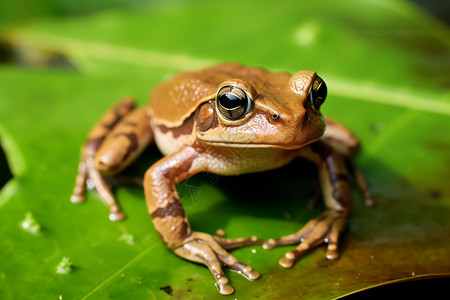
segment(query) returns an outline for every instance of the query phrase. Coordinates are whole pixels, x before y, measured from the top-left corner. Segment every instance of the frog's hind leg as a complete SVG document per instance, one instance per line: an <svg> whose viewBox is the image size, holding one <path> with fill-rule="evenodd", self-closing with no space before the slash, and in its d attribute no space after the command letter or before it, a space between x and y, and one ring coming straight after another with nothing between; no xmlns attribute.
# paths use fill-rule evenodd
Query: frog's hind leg
<svg viewBox="0 0 450 300"><path fill-rule="evenodd" d="M114 221L123 219L125 216L121 210L111 190L111 182L110 177L118 173L135 159L147 145L153 141L153 136L150 126L149 118L145 108L134 109L134 101L127 98L106 113L94 127L89 134L87 141L83 147L75 187L71 199L72 202L76 203L83 202L86 186L95 189L101 198L110 209L110 214L109 218Z"/></svg>

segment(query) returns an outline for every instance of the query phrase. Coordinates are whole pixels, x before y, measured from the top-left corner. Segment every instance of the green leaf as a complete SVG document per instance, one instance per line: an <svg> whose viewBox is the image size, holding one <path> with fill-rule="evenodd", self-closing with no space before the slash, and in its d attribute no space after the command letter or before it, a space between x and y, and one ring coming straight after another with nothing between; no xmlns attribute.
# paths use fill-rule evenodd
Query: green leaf
<svg viewBox="0 0 450 300"><path fill-rule="evenodd" d="M329 94L323 112L344 123L361 138L363 149L356 162L364 171L377 202L375 207L365 208L357 191L348 231L342 241L341 259L326 261L323 248L316 249L298 261L292 269L284 270L277 262L293 245L266 251L257 246L233 250L234 256L262 272L262 278L252 282L228 270L227 274L236 291L232 298L333 298L388 283L450 274L450 242L448 238L450 205L449 170L450 94L448 88L450 57L449 29L407 1L320 1L310 2L234 1L156 1L128 10L110 10L85 16L37 21L14 28L3 28L3 41L14 48L24 66L4 65L0 69L0 139L14 178L0 190L0 293L4 299L101 299L111 297L118 299L211 299L219 296L209 269L179 259L164 247L148 216L142 190L134 187L120 187L115 192L128 218L122 222L109 222L107 209L93 192L88 193L86 204L76 205L69 202L75 178L80 148L87 133L104 111L123 96L135 95L141 105L146 105L149 90L178 71L197 68L224 61L230 61L293 72L303 69L315 69L328 84ZM306 210L307 201L314 193L314 169L297 161L292 166L264 173L228 179L203 173L178 185L192 228L210 233L221 227L231 237L256 235L264 239L294 232L323 209ZM132 167L139 175L161 155L153 147ZM57 274L60 263L71 270L68 274ZM36 235L25 228L39 228Z"/></svg>

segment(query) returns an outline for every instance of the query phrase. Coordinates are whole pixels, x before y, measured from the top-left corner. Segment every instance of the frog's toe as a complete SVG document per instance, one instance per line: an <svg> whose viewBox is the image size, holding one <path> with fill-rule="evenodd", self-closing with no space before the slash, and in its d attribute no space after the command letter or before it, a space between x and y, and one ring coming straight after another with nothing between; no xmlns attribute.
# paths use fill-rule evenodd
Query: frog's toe
<svg viewBox="0 0 450 300"><path fill-rule="evenodd" d="M308 251L313 248L322 243L324 242L321 240L316 240L310 239L312 240L306 240L301 243L295 250L287 252L283 258L279 260L279 263L282 267L287 268L291 268L295 262L297 260Z"/></svg>
<svg viewBox="0 0 450 300"><path fill-rule="evenodd" d="M234 293L234 288L230 285L227 283L225 284L218 284L219 292L223 295L230 295Z"/></svg>
<svg viewBox="0 0 450 300"><path fill-rule="evenodd" d="M262 246L263 246L263 249L268 250L270 250L274 248L278 245L280 244L275 239L271 238L268 241L264 242Z"/></svg>
<svg viewBox="0 0 450 300"><path fill-rule="evenodd" d="M305 231L305 227L303 229L293 234L281 237L282 238L274 239L272 238L263 243L263 249L268 250L270 250L276 247L284 245L290 245L301 242L303 235L303 231Z"/></svg>
<svg viewBox="0 0 450 300"><path fill-rule="evenodd" d="M322 243L323 242L319 240L314 242L315 243L311 245L306 242L302 242L295 250L287 252L283 258L279 260L279 263L282 267L287 268L291 268L294 264L296 260L297 260L308 251L313 248ZM328 245L328 249L326 255L327 259L334 259L338 257L337 245ZM330 247L334 249L330 250Z"/></svg>
<svg viewBox="0 0 450 300"><path fill-rule="evenodd" d="M242 263L224 249L220 242L216 240L218 237L209 235L204 233L194 232L185 241L183 245L175 249L174 248L174 253L181 257L197 263L201 263L207 266L213 275L220 293L224 295L232 294L234 291L233 287L229 284L228 280L223 271L222 267L226 266L238 271L249 279L259 279L260 273L249 266Z"/></svg>
<svg viewBox="0 0 450 300"><path fill-rule="evenodd" d="M259 278L260 277L260 273L252 268L252 267L245 264L244 264L231 255L227 253L226 257L222 257L222 261L229 267L240 272L242 274L247 278L251 280L255 280Z"/></svg>
<svg viewBox="0 0 450 300"><path fill-rule="evenodd" d="M325 255L329 260L333 260L338 258L339 256L338 247L339 249L339 239L343 231L345 230L347 222L347 218L344 216L342 217L337 217L332 223L329 228L329 231L327 235L324 240L327 244L327 250Z"/></svg>
<svg viewBox="0 0 450 300"><path fill-rule="evenodd" d="M124 220L126 216L122 211L119 206L115 205L114 205L110 207L110 211L109 218L111 221L119 221Z"/></svg>
<svg viewBox="0 0 450 300"><path fill-rule="evenodd" d="M183 258L194 262L201 263L208 267L210 271L216 280L216 284L221 294L226 295L232 294L234 291L223 271L221 262L215 252L208 243L203 240L190 240L192 241L187 241L184 245L174 250L174 253Z"/></svg>
<svg viewBox="0 0 450 300"><path fill-rule="evenodd" d="M247 238L225 239L220 236L216 234L215 236L214 234L214 239L225 249L227 250L234 249L246 246L255 245L259 245L263 243L263 240L260 239L255 236L248 238Z"/></svg>
<svg viewBox="0 0 450 300"><path fill-rule="evenodd" d="M294 252L287 252L283 258L279 260L279 264L283 267L286 268L290 268L292 267L294 263L297 258Z"/></svg>
<svg viewBox="0 0 450 300"><path fill-rule="evenodd" d="M289 268L305 253L321 244L326 243L327 245L326 257L331 260L335 259L339 257L338 246L339 238L346 227L348 215L337 211L327 210L320 216L310 221L300 230L296 233L276 239L270 239L263 244L263 249L271 249L278 246L299 243L295 250L287 252L285 256L278 262L283 268Z"/></svg>
<svg viewBox="0 0 450 300"><path fill-rule="evenodd" d="M338 248L337 244L328 244L327 251L326 250L326 255L327 259L332 260L337 259L339 256Z"/></svg>
<svg viewBox="0 0 450 300"><path fill-rule="evenodd" d="M120 221L124 220L126 216L125 215L122 211L120 211L116 212L110 213L109 218L111 221Z"/></svg>
<svg viewBox="0 0 450 300"><path fill-rule="evenodd" d="M81 203L85 201L85 196L82 194L75 194L75 193L70 197L70 201L73 203Z"/></svg>
<svg viewBox="0 0 450 300"><path fill-rule="evenodd" d="M245 264L236 259L235 257L226 251L227 250L244 246L248 245L252 245L263 242L255 237L248 238L230 239L225 239L214 236L212 237L216 243L210 243L210 247L217 256L221 263L233 269L238 271L249 279L254 280L260 278L260 273L252 268L252 267Z"/></svg>

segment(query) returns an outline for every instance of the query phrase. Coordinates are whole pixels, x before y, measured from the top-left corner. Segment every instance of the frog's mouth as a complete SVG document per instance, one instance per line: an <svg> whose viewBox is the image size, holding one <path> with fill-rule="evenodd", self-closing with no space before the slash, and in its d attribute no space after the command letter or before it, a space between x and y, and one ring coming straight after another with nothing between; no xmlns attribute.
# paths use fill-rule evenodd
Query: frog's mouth
<svg viewBox="0 0 450 300"><path fill-rule="evenodd" d="M259 143L237 143L233 142L215 141L202 141L207 144L220 147L239 148L251 148L255 149L260 148L271 148L288 150L292 150L299 149L306 146L319 140L322 136L319 137L302 144L287 145L276 143L271 144Z"/></svg>

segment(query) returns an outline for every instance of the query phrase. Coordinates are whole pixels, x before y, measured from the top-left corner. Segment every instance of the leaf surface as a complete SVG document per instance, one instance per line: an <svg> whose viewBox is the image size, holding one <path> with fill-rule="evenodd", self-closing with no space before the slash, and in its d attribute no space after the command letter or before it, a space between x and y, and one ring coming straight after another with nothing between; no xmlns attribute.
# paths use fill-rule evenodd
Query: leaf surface
<svg viewBox="0 0 450 300"><path fill-rule="evenodd" d="M450 275L450 243L449 239L450 189L448 184L450 156L450 97L448 82L450 59L449 29L406 1L323 1L295 3L283 0L276 3L265 1L217 1L169 2L157 1L127 10L111 10L79 17L45 19L3 30L3 39L21 49L21 59L31 65L54 66L50 68L3 65L0 69L0 140L14 177L0 192L0 294L6 299L102 299L110 297L118 299L213 299L219 296L208 269L180 259L165 249L148 216L142 190L132 187L120 187L115 192L128 218L122 222L109 222L105 207L94 193L89 193L85 204L75 205L69 201L75 178L80 148L88 131L104 111L123 96L134 95L142 106L146 104L149 90L175 73L227 61L260 66L276 71L316 70L327 83L330 92L323 111L352 129L362 141L363 149L356 162L364 171L377 202L376 207L364 208L360 195L354 191L354 205L348 231L342 241L341 259L327 261L320 247L304 257L291 269L285 270L276 263L293 245L264 252L259 246L233 250L234 255L262 273L262 278L252 282L235 273L227 272L238 299L279 299L302 296L308 299L334 298L386 283L428 277ZM177 186L193 229L213 233L220 227L231 237L256 235L264 239L292 233L323 210L323 205L308 211L305 206L314 193L315 171L297 161L292 166L264 173L225 179L214 175L198 175ZM161 156L156 149L150 149L133 168L140 174ZM68 274L59 274L55 271L66 256L72 264ZM40 226L37 234L23 228L25 220Z"/></svg>

